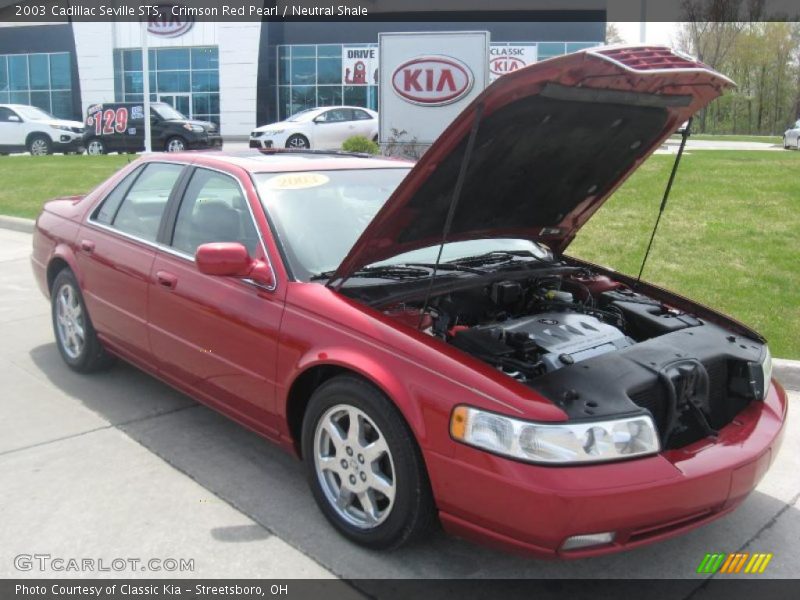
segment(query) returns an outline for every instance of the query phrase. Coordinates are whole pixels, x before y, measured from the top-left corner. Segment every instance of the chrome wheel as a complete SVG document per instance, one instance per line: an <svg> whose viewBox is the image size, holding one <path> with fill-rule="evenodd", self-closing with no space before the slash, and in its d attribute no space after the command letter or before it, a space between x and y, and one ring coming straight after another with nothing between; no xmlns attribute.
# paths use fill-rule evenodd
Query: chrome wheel
<svg viewBox="0 0 800 600"><path fill-rule="evenodd" d="M49 144L45 139L41 138L36 138L31 142L30 147L30 151L31 155L37 156L41 156L49 154Z"/></svg>
<svg viewBox="0 0 800 600"><path fill-rule="evenodd" d="M326 498L335 512L346 522L360 529L372 529L384 522L391 512L395 500L396 486L395 469L391 453L385 438L372 419L362 410L346 404L339 404L327 410L317 422L314 437L314 461L316 474Z"/></svg>
<svg viewBox="0 0 800 600"><path fill-rule="evenodd" d="M104 146L102 142L98 140L93 140L88 143L87 148L87 153L91 155L100 155L104 154Z"/></svg>
<svg viewBox="0 0 800 600"><path fill-rule="evenodd" d="M69 284L64 284L59 288L56 298L56 324L58 336L65 353L71 358L76 359L82 354L86 343L85 330L85 322L82 307L76 290Z"/></svg>
<svg viewBox="0 0 800 600"><path fill-rule="evenodd" d="M185 144L183 140L179 138L173 138L168 141L166 148L167 152L180 152L185 150Z"/></svg>

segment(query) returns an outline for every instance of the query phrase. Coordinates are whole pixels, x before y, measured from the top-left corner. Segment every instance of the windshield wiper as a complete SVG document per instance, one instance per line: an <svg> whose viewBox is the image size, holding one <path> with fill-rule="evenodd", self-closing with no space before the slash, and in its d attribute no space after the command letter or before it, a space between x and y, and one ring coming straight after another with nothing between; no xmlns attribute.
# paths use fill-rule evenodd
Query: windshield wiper
<svg viewBox="0 0 800 600"><path fill-rule="evenodd" d="M350 277L373 278L398 279L415 279L430 276L432 272L428 269L415 266L397 265L382 265L378 266L366 267L353 273ZM335 271L328 271L312 276L310 280L328 279L333 276Z"/></svg>
<svg viewBox="0 0 800 600"><path fill-rule="evenodd" d="M453 265L467 267L492 266L525 265L531 262L542 262L549 263L551 262L538 256L527 250L505 250L501 251L493 251L478 255L470 256L442 263L438 266L441 268L446 265ZM516 260L528 258L532 260Z"/></svg>

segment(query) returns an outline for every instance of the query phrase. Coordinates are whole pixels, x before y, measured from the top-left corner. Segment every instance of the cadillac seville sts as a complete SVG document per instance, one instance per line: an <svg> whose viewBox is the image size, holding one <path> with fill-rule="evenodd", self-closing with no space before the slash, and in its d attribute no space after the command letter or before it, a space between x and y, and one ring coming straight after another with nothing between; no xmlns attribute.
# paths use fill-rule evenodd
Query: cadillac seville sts
<svg viewBox="0 0 800 600"><path fill-rule="evenodd" d="M664 47L599 48L537 63L497 79L458 117L417 163L309 150L152 155L133 162L86 196L49 201L36 222L32 263L40 288L51 299L56 345L69 368L88 373L122 358L274 441L303 460L313 496L333 527L350 539L372 548L394 547L426 534L437 521L454 534L541 557L574 557L618 551L673 536L732 512L755 487L777 453L788 406L784 390L771 377L771 355L761 335L718 312L646 282L585 262L566 253L571 240L616 188L682 123L734 84L727 77Z"/></svg>

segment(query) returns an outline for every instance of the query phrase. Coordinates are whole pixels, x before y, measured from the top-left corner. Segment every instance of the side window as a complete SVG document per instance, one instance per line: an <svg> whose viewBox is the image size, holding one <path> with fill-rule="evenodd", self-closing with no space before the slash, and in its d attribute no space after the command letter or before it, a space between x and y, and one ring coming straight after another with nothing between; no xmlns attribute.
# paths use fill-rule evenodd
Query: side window
<svg viewBox="0 0 800 600"><path fill-rule="evenodd" d="M220 242L241 242L247 249L251 256L255 254L259 240L256 228L239 184L233 177L215 171L199 168L193 174L185 193L179 209L174 229L172 245L175 249L193 256L198 246L205 243Z"/></svg>
<svg viewBox="0 0 800 600"><path fill-rule="evenodd" d="M368 113L366 111L354 109L353 111L354 115L354 120L368 120L372 119L372 116Z"/></svg>
<svg viewBox="0 0 800 600"><path fill-rule="evenodd" d="M184 167L180 164L158 163L153 162L145 166L142 173L131 186L125 195L110 226L120 231L148 241L155 242L163 213L170 194Z"/></svg>
<svg viewBox="0 0 800 600"><path fill-rule="evenodd" d="M346 121L351 120L350 115L351 111L348 109L334 109L326 112L326 122L342 122Z"/></svg>
<svg viewBox="0 0 800 600"><path fill-rule="evenodd" d="M0 107L0 122L9 122L9 117L14 116L18 116L15 112L10 109L6 107Z"/></svg>
<svg viewBox="0 0 800 600"><path fill-rule="evenodd" d="M133 171L120 182L106 197L98 208L96 208L91 218L97 222L106 225L111 225L128 188L142 171L142 166Z"/></svg>

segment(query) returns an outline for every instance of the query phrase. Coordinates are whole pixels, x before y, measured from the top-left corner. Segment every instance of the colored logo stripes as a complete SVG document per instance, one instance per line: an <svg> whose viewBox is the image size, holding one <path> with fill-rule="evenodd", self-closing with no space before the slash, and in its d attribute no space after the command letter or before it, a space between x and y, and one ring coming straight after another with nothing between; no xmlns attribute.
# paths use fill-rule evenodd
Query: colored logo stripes
<svg viewBox="0 0 800 600"><path fill-rule="evenodd" d="M773 556L773 553L734 553L730 554L722 553L707 553L697 569L697 573L704 574L712 574L716 573L733 574L743 573L750 574L763 573Z"/></svg>

